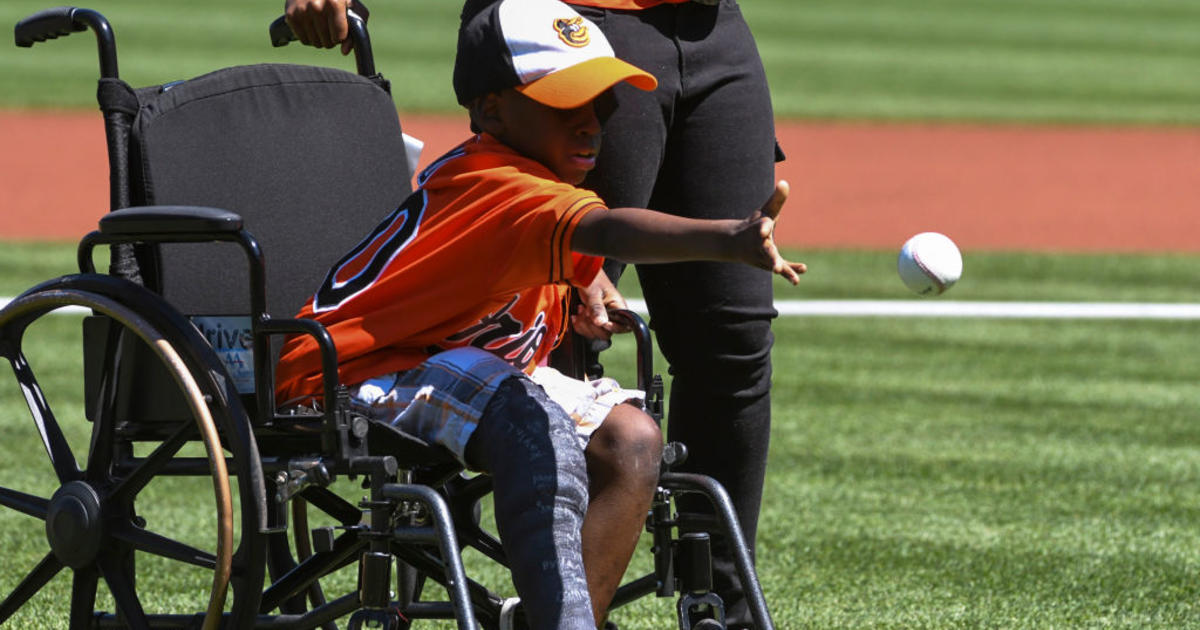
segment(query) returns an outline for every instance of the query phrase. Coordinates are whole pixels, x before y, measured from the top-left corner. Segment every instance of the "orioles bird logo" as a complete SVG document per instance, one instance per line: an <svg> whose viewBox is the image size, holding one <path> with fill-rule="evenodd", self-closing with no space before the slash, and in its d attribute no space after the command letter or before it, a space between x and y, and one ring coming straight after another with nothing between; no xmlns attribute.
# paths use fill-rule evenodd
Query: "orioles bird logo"
<svg viewBox="0 0 1200 630"><path fill-rule="evenodd" d="M569 46L576 47L583 47L590 43L590 40L587 27L584 23L582 17L577 16L570 18L559 18L555 20L553 25L560 39Z"/></svg>

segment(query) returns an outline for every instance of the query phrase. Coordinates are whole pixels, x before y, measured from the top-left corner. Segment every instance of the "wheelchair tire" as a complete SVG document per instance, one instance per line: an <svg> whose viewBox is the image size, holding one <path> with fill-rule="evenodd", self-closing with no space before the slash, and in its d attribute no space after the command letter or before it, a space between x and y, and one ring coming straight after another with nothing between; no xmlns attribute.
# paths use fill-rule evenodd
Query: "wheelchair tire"
<svg viewBox="0 0 1200 630"><path fill-rule="evenodd" d="M31 624L40 610L69 610L69 628L115 625L134 628L194 627L202 616L204 628L251 627L258 612L265 568L261 526L266 504L262 470L249 420L223 364L193 325L158 296L129 281L94 273L57 278L27 291L0 311L0 354L12 365L17 387L0 384L0 478L0 529L27 548L6 551L6 566L32 565L16 585L0 585L0 625L19 613ZM138 357L154 357L190 410L190 417L141 424L121 407L122 360L134 346L143 350ZM65 350L80 327L77 318L61 316L63 310L99 315L104 345L99 357ZM211 517L195 515L196 501L186 501L178 487L191 482L204 486L209 478L216 506L215 535L209 527ZM174 605L196 592L207 592L201 611L170 612L149 611L143 604ZM81 371L95 403L87 410L67 383ZM14 458L13 453L46 452L51 474L34 479L30 455ZM99 583L106 584L115 613L97 611ZM158 584L175 589L166 597L144 598L137 592ZM35 518L45 533L13 538L34 529L23 515ZM69 587L54 577L66 567L73 572ZM135 388L124 393L126 403L147 393ZM46 607L46 601L64 597L71 603Z"/></svg>

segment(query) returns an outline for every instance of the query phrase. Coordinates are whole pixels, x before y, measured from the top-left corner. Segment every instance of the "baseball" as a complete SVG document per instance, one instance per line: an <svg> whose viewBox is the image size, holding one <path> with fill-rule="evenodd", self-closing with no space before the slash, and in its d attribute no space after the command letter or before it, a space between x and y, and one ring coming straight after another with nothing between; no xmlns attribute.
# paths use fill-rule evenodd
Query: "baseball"
<svg viewBox="0 0 1200 630"><path fill-rule="evenodd" d="M898 272L905 285L914 292L923 296L932 296L942 294L959 280L962 272L962 258L959 250L953 241L945 235L934 232L923 232L912 237L903 245L898 258Z"/></svg>

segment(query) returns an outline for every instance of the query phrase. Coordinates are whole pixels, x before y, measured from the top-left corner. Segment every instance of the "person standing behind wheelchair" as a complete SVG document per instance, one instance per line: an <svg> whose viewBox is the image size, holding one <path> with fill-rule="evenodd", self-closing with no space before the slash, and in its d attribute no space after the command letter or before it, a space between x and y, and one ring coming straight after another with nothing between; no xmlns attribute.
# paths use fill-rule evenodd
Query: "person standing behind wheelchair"
<svg viewBox="0 0 1200 630"><path fill-rule="evenodd" d="M735 0L566 0L607 35L617 56L654 73L660 83L653 93L615 87L617 108L604 127L602 156L583 184L611 205L641 207L697 219L740 219L773 189L778 152L768 85L756 44ZM677 470L708 475L722 484L730 494L752 558L764 485L770 431L771 321L775 316L771 274L748 266L716 262L685 262L636 266L659 348L669 365L671 380L666 439L687 445L688 458ZM700 495L683 495L676 501L680 511L699 515L698 526L713 538L713 588L726 604L727 628L740 630L754 627L729 544L715 523L711 505ZM616 284L624 268L620 262L608 261L604 270Z"/></svg>
<svg viewBox="0 0 1200 630"><path fill-rule="evenodd" d="M739 219L770 193L774 183L774 163L783 157L776 143L769 89L756 45L735 0L567 0L570 5L604 31L617 56L654 73L660 84L650 93L624 85L615 85L616 109L603 125L603 149L583 184L611 206L649 208L684 217L706 219ZM771 320L776 316L770 272L720 261L638 265L638 271L656 335L673 377L667 439L685 444L690 454L682 470L710 475L728 489L752 555L764 485L770 428ZM680 497L680 508L698 516L692 520L714 537L714 589L725 601L729 628L753 628L749 611L727 542L712 521L712 508L703 497ZM286 0L286 16L302 43L323 47L342 46L343 54L350 51L344 14L347 0ZM582 295L591 313L603 323L603 302L621 299L606 288ZM609 259L603 269L614 282L622 275L624 263Z"/></svg>

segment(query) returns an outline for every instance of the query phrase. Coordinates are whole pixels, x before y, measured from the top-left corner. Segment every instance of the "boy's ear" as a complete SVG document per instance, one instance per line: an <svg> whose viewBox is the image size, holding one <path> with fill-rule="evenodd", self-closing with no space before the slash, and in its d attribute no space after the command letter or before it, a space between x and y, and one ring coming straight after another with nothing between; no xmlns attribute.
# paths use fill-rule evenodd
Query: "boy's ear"
<svg viewBox="0 0 1200 630"><path fill-rule="evenodd" d="M496 93L490 93L476 99L472 104L470 110L472 122L482 131L494 136L499 136L503 134L504 126L502 117L500 113L500 95Z"/></svg>

